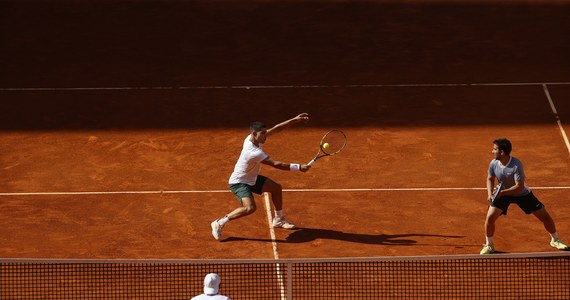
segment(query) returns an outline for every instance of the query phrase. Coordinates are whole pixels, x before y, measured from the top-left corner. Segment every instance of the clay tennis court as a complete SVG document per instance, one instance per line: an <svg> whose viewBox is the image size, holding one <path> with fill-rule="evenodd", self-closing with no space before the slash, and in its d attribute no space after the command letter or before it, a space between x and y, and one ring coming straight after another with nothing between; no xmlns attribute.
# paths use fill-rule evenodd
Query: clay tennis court
<svg viewBox="0 0 570 300"><path fill-rule="evenodd" d="M565 2L523 2L369 1L346 2L328 1L230 1L219 3L196 1L60 1L55 3L2 1L1 10L0 133L0 258L211 258L293 258L403 256L478 253L484 240L483 224L487 208L485 182L493 138L508 137L513 143L513 155L524 161L528 183L553 216L562 239L570 240L570 156L565 134L570 132L570 31L570 5ZM268 225L264 196L257 197L258 212L226 225L222 243L212 239L210 223L239 205L226 185L251 121L260 120L272 125L303 112L310 113L311 122L293 127L269 139L264 148L273 159L306 164L316 153L320 137L330 129L342 129L348 136L348 147L336 156L319 160L308 173L278 171L265 166L261 173L283 184L286 216L300 228L293 230L276 229L274 238ZM538 220L512 206L507 217L499 219L495 241L498 252L550 252L549 237Z"/></svg>

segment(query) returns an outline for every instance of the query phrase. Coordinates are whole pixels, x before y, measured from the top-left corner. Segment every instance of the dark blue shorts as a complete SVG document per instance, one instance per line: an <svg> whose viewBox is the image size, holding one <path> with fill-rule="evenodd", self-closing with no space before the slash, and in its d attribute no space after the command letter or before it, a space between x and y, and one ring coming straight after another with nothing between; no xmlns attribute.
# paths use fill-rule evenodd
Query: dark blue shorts
<svg viewBox="0 0 570 300"><path fill-rule="evenodd" d="M249 185L244 183L230 184L229 187L232 192L237 198L240 203L243 204L242 201L243 198L249 198L253 199L253 193L261 195L262 193L262 189L264 184L267 179L267 177L260 175L258 175L254 186Z"/></svg>
<svg viewBox="0 0 570 300"><path fill-rule="evenodd" d="M498 208L502 210L502 214L506 215L509 205L513 203L518 205L526 214L530 214L544 207L544 205L536 198L532 192L528 194L523 196L502 196L496 199L491 206Z"/></svg>

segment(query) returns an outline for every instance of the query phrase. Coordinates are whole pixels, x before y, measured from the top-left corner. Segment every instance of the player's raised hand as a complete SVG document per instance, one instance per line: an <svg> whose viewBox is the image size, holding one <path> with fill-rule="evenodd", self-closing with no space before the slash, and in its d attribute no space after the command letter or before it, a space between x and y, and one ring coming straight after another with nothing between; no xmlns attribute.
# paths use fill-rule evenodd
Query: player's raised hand
<svg viewBox="0 0 570 300"><path fill-rule="evenodd" d="M300 121L307 122L309 121L309 117L308 113L302 113L295 117L296 120Z"/></svg>

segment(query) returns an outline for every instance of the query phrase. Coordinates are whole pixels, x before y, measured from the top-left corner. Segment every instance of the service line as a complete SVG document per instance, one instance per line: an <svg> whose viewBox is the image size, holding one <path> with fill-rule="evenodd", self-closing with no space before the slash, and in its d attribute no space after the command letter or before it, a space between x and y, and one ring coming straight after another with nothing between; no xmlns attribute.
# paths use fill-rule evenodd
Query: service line
<svg viewBox="0 0 570 300"><path fill-rule="evenodd" d="M227 190L157 190L135 191L72 191L38 192L0 192L0 196L41 196L92 195L120 195L155 194L176 194L217 193L230 193L229 189ZM395 192L418 191L481 191L487 189L483 187L411 187L407 188L403 187L396 187L392 188L326 188L304 189L283 189L283 192L323 192L327 193L344 192ZM570 186L540 186L536 187L530 187L535 190L563 190L570 189Z"/></svg>

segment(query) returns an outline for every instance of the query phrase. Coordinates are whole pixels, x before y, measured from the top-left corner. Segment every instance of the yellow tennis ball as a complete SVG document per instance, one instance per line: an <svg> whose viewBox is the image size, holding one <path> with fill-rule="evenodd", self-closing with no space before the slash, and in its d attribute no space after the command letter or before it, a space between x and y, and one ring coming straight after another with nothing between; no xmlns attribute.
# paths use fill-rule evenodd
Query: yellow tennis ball
<svg viewBox="0 0 570 300"><path fill-rule="evenodd" d="M328 149L330 145L328 144L330 143L324 143L323 146L324 149Z"/></svg>

